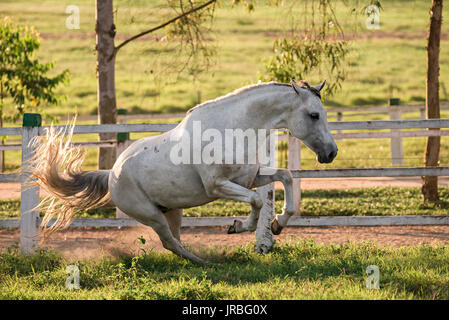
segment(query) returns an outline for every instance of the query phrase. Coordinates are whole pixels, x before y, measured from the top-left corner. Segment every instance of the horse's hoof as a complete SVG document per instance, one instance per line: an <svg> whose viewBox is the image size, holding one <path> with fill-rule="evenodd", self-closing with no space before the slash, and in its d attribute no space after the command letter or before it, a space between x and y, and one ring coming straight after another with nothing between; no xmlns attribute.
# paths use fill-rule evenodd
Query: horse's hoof
<svg viewBox="0 0 449 320"><path fill-rule="evenodd" d="M261 254L267 254L270 250L271 248L266 245L262 244L258 246L256 246L256 251Z"/></svg>
<svg viewBox="0 0 449 320"><path fill-rule="evenodd" d="M227 233L230 234L236 233L240 233L242 228L242 222L238 220L234 220L234 221L233 225L230 226Z"/></svg>
<svg viewBox="0 0 449 320"><path fill-rule="evenodd" d="M277 219L273 219L273 221L271 223L271 230L274 235L279 235L281 232L283 228L278 222Z"/></svg>

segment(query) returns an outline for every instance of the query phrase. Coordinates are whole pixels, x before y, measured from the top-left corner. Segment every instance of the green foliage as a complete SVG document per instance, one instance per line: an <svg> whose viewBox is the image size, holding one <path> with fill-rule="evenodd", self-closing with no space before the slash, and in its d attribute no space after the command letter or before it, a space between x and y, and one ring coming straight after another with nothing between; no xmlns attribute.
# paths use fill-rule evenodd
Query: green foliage
<svg viewBox="0 0 449 320"><path fill-rule="evenodd" d="M185 71L196 80L199 74L209 69L213 62L213 58L216 52L214 47L206 38L211 36L211 32L215 10L215 3L212 4L200 10L193 12L170 24L167 27L164 39L176 43L176 46L171 54L176 59L176 63L172 63L171 66L166 66L166 71L169 70L178 74ZM182 14L195 9L200 4L189 0L167 0L167 4L177 15ZM179 59L183 54L187 55L185 59Z"/></svg>
<svg viewBox="0 0 449 320"><path fill-rule="evenodd" d="M345 80L346 74L344 67L344 60L348 52L348 46L346 41L336 41L330 42L318 39L301 38L296 36L291 39L286 38L274 41L274 51L276 55L266 62L265 69L269 76L261 79L274 80L282 82L290 82L291 78L300 79L304 79L317 72L321 74L324 67L327 79L329 79L325 88L325 95L330 96L341 88L341 83Z"/></svg>
<svg viewBox="0 0 449 320"><path fill-rule="evenodd" d="M32 27L25 27L14 24L7 16L0 24L0 70L0 119L10 121L16 121L28 110L40 112L43 103L52 104L58 104L63 97L54 93L59 84L67 82L69 73L67 69L56 76L47 76L54 66L53 62L42 64L33 56L40 46L39 34ZM10 98L14 106L14 110L6 116L4 100Z"/></svg>
<svg viewBox="0 0 449 320"><path fill-rule="evenodd" d="M309 77L326 77L328 85L325 88L325 95L332 96L337 90L341 88L341 83L345 80L347 72L346 70L347 58L349 51L348 44L344 37L343 30L338 21L330 0L311 0L311 21L304 19L301 23L306 32L298 36L299 30L293 30L292 33L296 36L283 38L275 40L273 47L274 52L274 56L266 61L265 66L265 70L266 76L261 76L260 80L276 80L282 82L290 82L291 78L300 80ZM305 15L310 15L307 10ZM315 2L318 2L318 6L315 6Z"/></svg>

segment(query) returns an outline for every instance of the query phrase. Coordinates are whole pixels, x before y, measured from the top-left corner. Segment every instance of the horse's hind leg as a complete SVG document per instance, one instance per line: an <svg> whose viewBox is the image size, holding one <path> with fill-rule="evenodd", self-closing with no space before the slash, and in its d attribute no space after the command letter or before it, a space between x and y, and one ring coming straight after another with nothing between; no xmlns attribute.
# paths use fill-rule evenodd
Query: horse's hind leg
<svg viewBox="0 0 449 320"><path fill-rule="evenodd" d="M164 248L171 251L176 254L188 259L196 263L202 264L206 264L207 262L186 250L180 241L173 234L168 223L166 218L164 215L153 203L146 201L145 203L141 203L137 206L132 208L122 208L123 211L143 224L151 227L158 235Z"/></svg>
<svg viewBox="0 0 449 320"><path fill-rule="evenodd" d="M180 241L180 233L182 218L182 209L173 209L171 210L164 213L164 214L167 221L170 229L174 237L179 241Z"/></svg>
<svg viewBox="0 0 449 320"><path fill-rule="evenodd" d="M248 189L228 180L218 180L205 186L209 195L212 197L227 199L238 201L246 202L250 204L252 209L248 218L243 221L235 220L233 225L228 229L228 233L238 233L246 231L250 231L251 232L256 230L260 211L263 205L263 201L257 192Z"/></svg>
<svg viewBox="0 0 449 320"><path fill-rule="evenodd" d="M158 235L165 249L169 250L176 254L188 259L196 263L202 264L206 264L206 261L205 261L193 254L187 250L185 248L179 240L174 237L165 218L161 212L160 214L152 216L146 219L139 221L145 224L152 227L153 229Z"/></svg>

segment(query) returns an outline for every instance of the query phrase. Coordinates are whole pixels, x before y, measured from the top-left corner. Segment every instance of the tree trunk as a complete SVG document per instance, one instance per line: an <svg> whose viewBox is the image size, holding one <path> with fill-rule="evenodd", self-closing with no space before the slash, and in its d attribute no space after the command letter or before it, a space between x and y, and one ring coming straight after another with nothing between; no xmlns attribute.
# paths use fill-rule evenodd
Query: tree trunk
<svg viewBox="0 0 449 320"><path fill-rule="evenodd" d="M3 173L5 170L5 151L3 150L1 151L0 152L0 173ZM2 115L0 112L0 130L3 126L3 122ZM0 137L0 145L4 145L4 138L2 137Z"/></svg>
<svg viewBox="0 0 449 320"><path fill-rule="evenodd" d="M3 99L3 94L4 96L3 87L3 76L0 76L0 130L3 126L3 106L4 108ZM5 151L3 150L1 151L0 152L0 173L3 173L5 169ZM7 137L0 137L0 145L3 145L4 143L4 139Z"/></svg>
<svg viewBox="0 0 449 320"><path fill-rule="evenodd" d="M430 26L427 47L427 64L426 97L426 111L427 119L440 118L439 93L439 58L440 40L442 17L442 0L433 0L430 15ZM425 166L439 166L440 137L427 137L425 157ZM423 183L422 187L423 201L435 201L439 200L438 189L438 177L423 177Z"/></svg>
<svg viewBox="0 0 449 320"><path fill-rule="evenodd" d="M117 120L116 93L115 90L115 61L114 44L115 28L113 16L113 0L96 0L96 39L97 61L97 85L98 95L97 93L99 124L115 124ZM98 156L99 169L111 169L116 159L116 152L115 148L100 148ZM104 133L99 135L100 141L109 140L113 140L117 137L115 133Z"/></svg>

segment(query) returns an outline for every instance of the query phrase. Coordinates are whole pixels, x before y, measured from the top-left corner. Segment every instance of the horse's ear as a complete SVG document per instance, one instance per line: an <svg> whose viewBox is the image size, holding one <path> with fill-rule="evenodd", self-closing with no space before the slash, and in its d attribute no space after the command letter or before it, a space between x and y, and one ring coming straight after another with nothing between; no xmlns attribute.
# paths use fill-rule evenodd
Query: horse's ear
<svg viewBox="0 0 449 320"><path fill-rule="evenodd" d="M318 90L319 93L325 85L326 81L325 79L322 83L314 87L317 91Z"/></svg>
<svg viewBox="0 0 449 320"><path fill-rule="evenodd" d="M291 85L292 87L299 96L300 94L300 88L296 83L292 77L291 81Z"/></svg>

